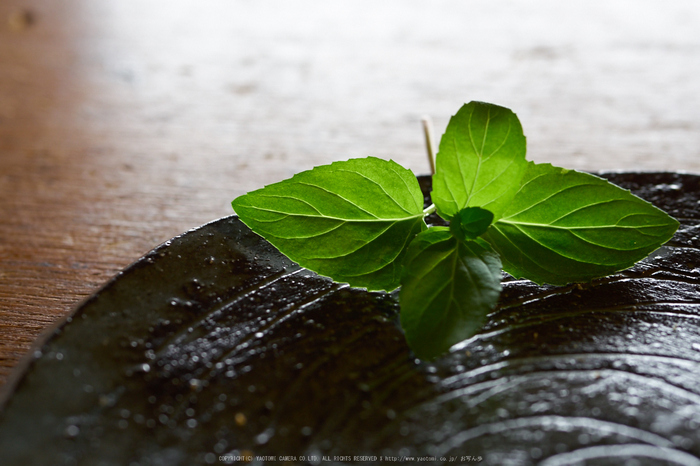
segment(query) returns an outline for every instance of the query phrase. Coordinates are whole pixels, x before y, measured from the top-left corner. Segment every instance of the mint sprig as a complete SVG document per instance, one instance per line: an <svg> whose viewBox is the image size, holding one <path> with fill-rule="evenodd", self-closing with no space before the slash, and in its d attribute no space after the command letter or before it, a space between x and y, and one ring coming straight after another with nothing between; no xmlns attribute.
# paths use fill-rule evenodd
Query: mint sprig
<svg viewBox="0 0 700 466"><path fill-rule="evenodd" d="M338 162L308 170L286 180L236 198L231 204L241 220L295 262L331 279L371 290L400 291L401 321L409 345L419 358L434 358L480 330L488 313L495 308L501 291L501 267L514 277L558 285L595 279L628 268L670 239L679 225L677 221L649 203L597 176L525 160L526 142L518 117L510 110L492 104L472 102L463 106L450 120L437 153L432 196L435 205L424 210L421 191L413 173L394 162L371 157ZM435 210L451 227L427 227L423 218Z"/></svg>

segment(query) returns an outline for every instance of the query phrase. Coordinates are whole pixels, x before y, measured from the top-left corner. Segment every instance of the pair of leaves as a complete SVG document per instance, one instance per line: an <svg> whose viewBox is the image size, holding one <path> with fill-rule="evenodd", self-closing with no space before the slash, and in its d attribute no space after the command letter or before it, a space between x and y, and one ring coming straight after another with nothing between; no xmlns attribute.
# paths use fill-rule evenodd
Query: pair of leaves
<svg viewBox="0 0 700 466"><path fill-rule="evenodd" d="M400 286L401 320L409 345L420 358L432 358L447 350L450 346L476 333L496 304L500 293L500 270L541 283L561 284L588 280L622 270L642 259L671 237L679 225L674 219L631 193L592 175L526 161L526 143L519 120L511 110L490 104L472 102L462 107L450 120L437 154L432 197L439 215L450 222L450 227L425 228L421 191L414 175L394 162L375 158L355 159L319 167L235 199L232 205L243 222L300 265L353 286L390 291Z"/></svg>

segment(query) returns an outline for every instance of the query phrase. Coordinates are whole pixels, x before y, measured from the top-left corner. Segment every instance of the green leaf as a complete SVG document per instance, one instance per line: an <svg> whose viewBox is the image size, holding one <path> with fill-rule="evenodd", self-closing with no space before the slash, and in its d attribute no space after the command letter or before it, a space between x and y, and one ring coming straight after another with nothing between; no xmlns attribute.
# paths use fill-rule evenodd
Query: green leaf
<svg viewBox="0 0 700 466"><path fill-rule="evenodd" d="M475 334L484 323L487 313L495 307L501 291L501 263L497 254L482 240L464 242L456 239L446 227L433 227L419 234L410 245L404 261L405 266L400 293L401 321L409 345L419 358L430 359L440 355L453 345Z"/></svg>
<svg viewBox="0 0 700 466"><path fill-rule="evenodd" d="M625 190L593 175L555 167L549 164L530 164L519 191L502 217L482 236L502 257L505 271L517 278L527 278L538 283L562 284L589 280L625 269L642 259L670 239L678 227L678 222L656 207Z"/></svg>
<svg viewBox="0 0 700 466"><path fill-rule="evenodd" d="M527 167L525 158L526 142L518 117L510 110L496 105L478 102L467 103L452 117L440 142L439 151L436 157L436 172L433 178L433 191L431 195L440 216L448 220L465 207L481 207L492 212L497 220L519 187L520 181Z"/></svg>
<svg viewBox="0 0 700 466"><path fill-rule="evenodd" d="M464 241L474 240L486 232L488 228L493 222L494 216L490 211L477 207L467 207L456 214L450 221L450 230L455 237Z"/></svg>
<svg viewBox="0 0 700 466"><path fill-rule="evenodd" d="M232 203L234 209L244 223L300 265L339 282L346 282L353 286L390 291L400 286L401 260L411 239L426 227L423 218L423 196L416 178L412 172L391 161L371 157L333 163L294 175L291 179L270 185L237 198Z"/></svg>

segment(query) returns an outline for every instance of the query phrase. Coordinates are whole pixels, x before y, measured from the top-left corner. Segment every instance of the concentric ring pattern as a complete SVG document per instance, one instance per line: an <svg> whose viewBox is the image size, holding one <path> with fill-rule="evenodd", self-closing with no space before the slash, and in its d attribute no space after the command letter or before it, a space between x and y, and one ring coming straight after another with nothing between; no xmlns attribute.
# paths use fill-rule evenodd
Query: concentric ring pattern
<svg viewBox="0 0 700 466"><path fill-rule="evenodd" d="M673 241L628 271L587 284L550 287L505 278L503 298L482 332L433 363L418 362L410 353L397 324L398 305L392 295L365 292L330 282L292 264L233 217L216 221L169 241L126 269L86 302L36 350L4 401L0 421L0 455L4 464L218 464L221 455L286 455L299 463L340 464L344 455L432 458L432 464L476 461L496 465L625 464L700 464L700 178L678 174L610 174L605 176L674 215L682 224Z"/></svg>

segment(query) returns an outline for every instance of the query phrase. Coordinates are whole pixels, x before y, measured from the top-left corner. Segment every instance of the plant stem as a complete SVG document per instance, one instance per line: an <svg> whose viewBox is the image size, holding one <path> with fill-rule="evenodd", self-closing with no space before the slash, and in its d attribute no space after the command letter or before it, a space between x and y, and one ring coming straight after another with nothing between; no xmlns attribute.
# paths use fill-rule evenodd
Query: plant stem
<svg viewBox="0 0 700 466"><path fill-rule="evenodd" d="M431 171L431 175L435 175L435 162L434 139L433 134L434 134L432 121L430 117L425 114L421 119L424 132L426 144L427 153L429 161Z"/></svg>
<svg viewBox="0 0 700 466"><path fill-rule="evenodd" d="M435 212L436 210L436 208L435 204L432 204L423 211L424 217L429 215Z"/></svg>

